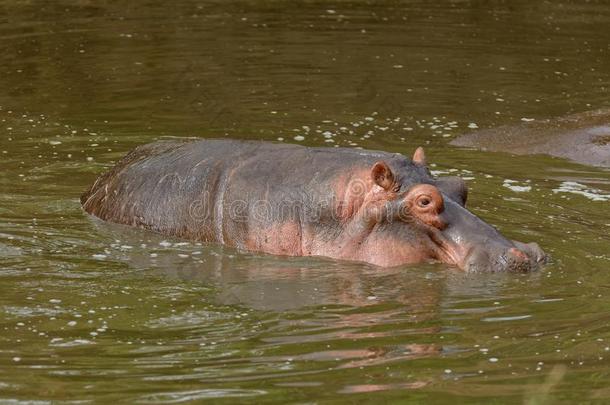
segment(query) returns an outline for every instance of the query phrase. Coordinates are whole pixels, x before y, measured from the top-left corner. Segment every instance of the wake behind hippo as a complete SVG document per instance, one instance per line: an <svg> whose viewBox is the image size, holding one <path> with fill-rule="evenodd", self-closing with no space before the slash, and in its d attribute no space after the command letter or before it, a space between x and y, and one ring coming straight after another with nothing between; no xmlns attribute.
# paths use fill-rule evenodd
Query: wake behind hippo
<svg viewBox="0 0 610 405"><path fill-rule="evenodd" d="M162 141L137 147L108 172L99 177L80 200L87 212L107 221L140 227L171 236L198 241L218 243L244 250L291 256L323 256L339 259L365 262L380 266L391 266L437 261L457 266L468 271L532 270L546 258L536 243L528 244L508 240L465 208L467 188L459 177L434 178L427 169L423 149L418 148L411 160L399 154L343 148L311 148L295 145L229 140L199 140L195 141Z"/></svg>

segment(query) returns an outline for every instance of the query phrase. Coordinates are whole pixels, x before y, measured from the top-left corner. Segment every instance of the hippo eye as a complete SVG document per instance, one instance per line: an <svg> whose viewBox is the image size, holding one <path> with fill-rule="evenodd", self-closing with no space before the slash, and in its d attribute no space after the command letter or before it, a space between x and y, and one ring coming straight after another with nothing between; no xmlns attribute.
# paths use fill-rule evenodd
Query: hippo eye
<svg viewBox="0 0 610 405"><path fill-rule="evenodd" d="M435 186L427 184L418 184L411 189L405 198L406 202L411 214L416 218L422 222L438 229L444 229L447 225L441 217L440 215L444 209L444 203L443 198L440 192Z"/></svg>
<svg viewBox="0 0 610 405"><path fill-rule="evenodd" d="M431 202L431 200L429 197L425 196L426 197L419 198L417 202L419 206L423 208L428 206Z"/></svg>

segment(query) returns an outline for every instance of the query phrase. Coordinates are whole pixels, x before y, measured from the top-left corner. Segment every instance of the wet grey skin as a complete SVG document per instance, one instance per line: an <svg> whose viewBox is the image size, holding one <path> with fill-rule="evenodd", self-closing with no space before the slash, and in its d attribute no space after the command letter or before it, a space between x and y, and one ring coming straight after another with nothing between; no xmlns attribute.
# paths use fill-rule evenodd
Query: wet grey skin
<svg viewBox="0 0 610 405"><path fill-rule="evenodd" d="M526 272L538 269L542 265L548 263L549 257L536 242L526 243L507 239L492 226L482 220L465 208L468 194L468 190L463 179L455 176L434 179L431 183L435 185L443 193L444 209L440 215L441 221L447 225L443 230L434 230L432 238L440 245L454 244L463 248L464 254L462 258L456 260L458 266L469 272L504 272L508 271L521 272Z"/></svg>
<svg viewBox="0 0 610 405"><path fill-rule="evenodd" d="M463 180L457 177L434 178L427 167L423 150L419 147L412 159L393 153L342 148L311 148L295 145L233 140L160 141L140 146L128 154L112 169L98 178L80 199L85 211L107 221L148 229L165 235L192 240L222 244L244 250L291 256L324 256L342 260L361 261L385 267L434 261L444 262L470 272L495 271L528 271L536 269L547 258L538 245L509 241L492 227L466 209L467 189Z"/></svg>
<svg viewBox="0 0 610 405"><path fill-rule="evenodd" d="M526 272L536 269L547 261L548 257L536 243L525 243L509 240L504 237L493 227L483 221L455 202L450 199L446 199L445 211L447 216L451 218L449 225L443 232L445 237L459 245L464 244L468 250L462 266L470 272L490 272L509 271Z"/></svg>
<svg viewBox="0 0 610 405"><path fill-rule="evenodd" d="M488 151L506 152L519 155L544 154L569 159L580 164L603 167L610 167L610 108L583 112L566 116L547 119L542 119L467 133L453 140L451 144L457 146L472 147Z"/></svg>

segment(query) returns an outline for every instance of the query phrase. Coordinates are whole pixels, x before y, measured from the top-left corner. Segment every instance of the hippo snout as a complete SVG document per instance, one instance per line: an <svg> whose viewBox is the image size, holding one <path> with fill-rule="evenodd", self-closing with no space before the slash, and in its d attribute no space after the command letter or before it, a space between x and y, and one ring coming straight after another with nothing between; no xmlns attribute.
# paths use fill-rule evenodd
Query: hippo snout
<svg viewBox="0 0 610 405"><path fill-rule="evenodd" d="M472 249L464 262L463 269L469 272L502 272L506 271L513 272L529 272L537 269L546 262L548 257L536 243L529 243L527 244L515 241L513 246L500 246L490 249L490 247Z"/></svg>
<svg viewBox="0 0 610 405"><path fill-rule="evenodd" d="M512 241L517 249L524 253L527 256L528 260L533 261L536 266L537 267L544 264L548 262L549 256L542 250L538 244L534 242L528 243L524 243L517 241Z"/></svg>

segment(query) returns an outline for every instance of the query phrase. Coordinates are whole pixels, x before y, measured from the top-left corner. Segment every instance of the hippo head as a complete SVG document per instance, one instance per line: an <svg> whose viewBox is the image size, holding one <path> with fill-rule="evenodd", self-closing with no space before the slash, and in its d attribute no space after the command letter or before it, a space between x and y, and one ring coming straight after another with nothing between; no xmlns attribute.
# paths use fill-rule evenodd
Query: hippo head
<svg viewBox="0 0 610 405"><path fill-rule="evenodd" d="M426 166L423 148L418 148L411 161L404 159L392 159L375 163L371 170L372 189L370 193L376 197L370 199L368 217L375 230L368 237L376 246L373 250L363 246L364 255L369 254L368 261L389 265L430 261L438 261L456 266L468 272L491 271L527 271L535 269L546 260L546 255L535 242L527 244L509 240L503 236L493 227L482 220L465 208L467 197L467 187L460 177L434 178ZM380 258L384 253L386 258Z"/></svg>

